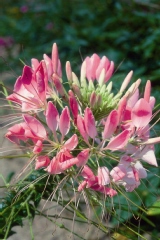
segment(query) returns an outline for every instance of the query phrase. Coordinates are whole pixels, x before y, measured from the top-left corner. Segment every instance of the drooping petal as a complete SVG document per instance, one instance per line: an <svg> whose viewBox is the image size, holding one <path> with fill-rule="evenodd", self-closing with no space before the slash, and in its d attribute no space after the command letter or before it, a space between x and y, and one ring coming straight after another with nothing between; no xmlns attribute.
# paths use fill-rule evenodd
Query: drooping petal
<svg viewBox="0 0 160 240"><path fill-rule="evenodd" d="M87 107L85 110L84 119L85 128L87 132L87 133L90 137L94 139L95 138L97 134L97 130L96 128L94 116L90 108Z"/></svg>
<svg viewBox="0 0 160 240"><path fill-rule="evenodd" d="M78 162L77 165L76 163L77 167L83 166L87 163L89 156L89 151L91 150L88 149L86 149L82 151L77 155Z"/></svg>
<svg viewBox="0 0 160 240"><path fill-rule="evenodd" d="M70 115L68 107L65 107L62 112L60 116L59 124L59 128L62 135L63 136L65 136L68 132L70 128Z"/></svg>
<svg viewBox="0 0 160 240"><path fill-rule="evenodd" d="M50 101L49 100L46 112L46 120L48 127L52 130L50 131L55 132L57 130L58 126L59 118L59 114L56 107L55 108L54 104Z"/></svg>
<svg viewBox="0 0 160 240"><path fill-rule="evenodd" d="M61 169L59 162L56 158L55 156L50 162L50 163L46 169L46 171L50 174L60 174L62 172Z"/></svg>
<svg viewBox="0 0 160 240"><path fill-rule="evenodd" d="M98 170L98 184L101 186L108 185L110 182L109 171L107 167L99 167Z"/></svg>
<svg viewBox="0 0 160 240"><path fill-rule="evenodd" d="M137 161L134 166L135 168L138 173L139 178L141 179L142 178L146 178L147 177L147 173L145 169L146 168L143 168L142 164L138 161Z"/></svg>
<svg viewBox="0 0 160 240"><path fill-rule="evenodd" d="M106 148L104 149L108 149L113 151L123 149L128 142L128 141L130 137L130 131L126 130L124 130L124 131L115 137L111 139Z"/></svg>
<svg viewBox="0 0 160 240"><path fill-rule="evenodd" d="M73 165L77 164L78 161L77 158L72 158L70 159L65 161L60 164L61 172L63 172L68 169L72 167Z"/></svg>
<svg viewBox="0 0 160 240"><path fill-rule="evenodd" d="M83 167L82 173L81 171L81 174L84 178L88 180L93 181L97 178L96 177L90 168L86 165Z"/></svg>
<svg viewBox="0 0 160 240"><path fill-rule="evenodd" d="M83 181L79 184L78 189L79 193L81 191L86 187L87 183L87 181Z"/></svg>
<svg viewBox="0 0 160 240"><path fill-rule="evenodd" d="M5 136L7 139L14 143L18 144L20 143L19 140L26 141L27 139L27 137L25 135L25 131L22 125L23 124L15 124L15 125L9 128Z"/></svg>
<svg viewBox="0 0 160 240"><path fill-rule="evenodd" d="M152 116L152 110L150 105L147 101L142 98L140 99L139 99L133 108L131 114L131 118L133 122L133 123L137 128L141 127L145 127L150 121Z"/></svg>
<svg viewBox="0 0 160 240"><path fill-rule="evenodd" d="M116 195L117 195L117 191L111 188L105 187L102 186L99 190L99 192L104 193L104 194L109 196L112 197Z"/></svg>
<svg viewBox="0 0 160 240"><path fill-rule="evenodd" d="M158 166L157 161L155 155L154 145L149 145L147 146L140 152L139 157L140 158L144 161L152 165L157 166Z"/></svg>
<svg viewBox="0 0 160 240"><path fill-rule="evenodd" d="M104 129L104 132L102 133L103 139L109 138L114 132L116 130L118 123L119 118L118 120L118 114L117 110L113 110L113 112L112 110L107 118Z"/></svg>
<svg viewBox="0 0 160 240"><path fill-rule="evenodd" d="M25 122L30 129L34 135L42 139L46 139L47 138L47 134L45 129L43 125L35 118L27 114L24 114L23 117L25 121Z"/></svg>
<svg viewBox="0 0 160 240"><path fill-rule="evenodd" d="M126 170L125 166L124 166L121 164L119 164L119 165L115 167L111 170L110 174L115 182L122 179L126 174Z"/></svg>
<svg viewBox="0 0 160 240"><path fill-rule="evenodd" d="M42 151L43 147L42 141L40 140L38 140L35 145L33 151L34 154L38 154Z"/></svg>
<svg viewBox="0 0 160 240"><path fill-rule="evenodd" d="M46 156L39 156L36 158L36 162L35 167L36 170L43 167L47 167L50 163L50 161L49 157L45 155Z"/></svg>

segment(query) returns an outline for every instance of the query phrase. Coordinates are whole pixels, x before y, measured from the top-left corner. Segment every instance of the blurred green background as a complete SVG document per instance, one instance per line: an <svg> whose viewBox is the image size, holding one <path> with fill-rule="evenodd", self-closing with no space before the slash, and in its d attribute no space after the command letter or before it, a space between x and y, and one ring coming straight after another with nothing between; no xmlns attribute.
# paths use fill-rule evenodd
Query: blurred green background
<svg viewBox="0 0 160 240"><path fill-rule="evenodd" d="M0 42L1 52L5 51L6 55L0 61L0 66L1 72L14 70L16 74L20 74L22 66L18 58L22 59L25 63L30 64L31 57L42 59L43 53L50 54L52 43L56 42L59 48L60 56L63 63L67 60L71 60L74 69L79 67L83 58L95 52L101 55L106 55L115 62L118 72L126 73L132 69L135 71L135 77L140 77L146 80L151 78L153 85L159 88L160 62L159 54L160 52L160 46L159 42L160 36L160 5L159 1L140 0L122 0L118 1L112 0L70 0L66 1L62 0L40 0L34 1L30 0L26 1L14 0L1 1L4 3L1 5L0 14L1 18L0 25Z"/></svg>
<svg viewBox="0 0 160 240"><path fill-rule="evenodd" d="M142 0L66 0L39 0L35 1L31 0L26 1L14 0L1 0L0 15L0 77L8 84L13 84L17 76L21 75L22 65L21 60L30 66L30 59L35 58L42 59L44 53L51 55L52 44L56 42L59 49L60 58L63 64L70 59L73 70L78 72L83 59L88 55L96 53L102 56L105 55L111 60L115 61L115 77L113 77L118 89L124 77L130 70L134 70L134 74L133 81L141 77L143 84L146 80L150 79L152 83L152 94L156 97L157 103L160 103L160 96L159 92L160 88L159 80L160 76L160 1ZM142 218L141 225L144 231L151 231L155 239L158 239L160 228L158 223L160 219L160 212L151 212L151 218ZM152 191L152 193L146 191L147 183L144 189L142 185L137 192L147 206L152 205L157 198L156 192ZM156 189L154 189L158 194L160 184L159 177L155 178L153 174L149 174L149 180ZM134 214L129 215L127 210L123 217L124 222ZM159 169L151 168L149 170L155 174L159 175ZM160 209L160 203L159 201L157 209ZM135 219L131 220L134 224ZM141 200L138 205L142 204Z"/></svg>

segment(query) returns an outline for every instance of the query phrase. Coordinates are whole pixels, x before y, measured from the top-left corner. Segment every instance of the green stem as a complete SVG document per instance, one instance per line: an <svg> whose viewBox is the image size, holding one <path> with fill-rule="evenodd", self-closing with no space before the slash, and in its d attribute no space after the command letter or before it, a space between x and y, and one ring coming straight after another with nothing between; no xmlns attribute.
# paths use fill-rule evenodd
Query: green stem
<svg viewBox="0 0 160 240"><path fill-rule="evenodd" d="M34 236L33 231L32 224L31 220L32 222L31 218L32 220L32 216L29 209L28 204L26 201L26 207L28 215L29 226L30 228L31 239L34 240Z"/></svg>

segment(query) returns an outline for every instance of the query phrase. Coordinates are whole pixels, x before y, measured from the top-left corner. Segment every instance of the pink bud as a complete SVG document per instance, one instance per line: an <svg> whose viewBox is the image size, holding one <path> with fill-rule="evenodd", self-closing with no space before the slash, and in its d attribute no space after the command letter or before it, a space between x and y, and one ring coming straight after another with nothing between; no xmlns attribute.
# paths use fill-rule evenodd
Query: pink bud
<svg viewBox="0 0 160 240"><path fill-rule="evenodd" d="M75 119L76 117L77 119L78 111L78 103L72 91L70 89L69 91L69 100L70 108Z"/></svg>
<svg viewBox="0 0 160 240"><path fill-rule="evenodd" d="M145 87L144 96L144 101L145 99L148 103L150 99L151 88L151 84L150 80L148 80Z"/></svg>
<svg viewBox="0 0 160 240"><path fill-rule="evenodd" d="M53 74L52 77L52 79L58 92L61 96L65 96L65 91L63 86L59 78L56 74Z"/></svg>
<svg viewBox="0 0 160 240"><path fill-rule="evenodd" d="M52 57L53 71L55 73L57 73L58 63L59 57L58 52L58 48L56 43L54 43L52 49Z"/></svg>
<svg viewBox="0 0 160 240"><path fill-rule="evenodd" d="M71 65L69 61L67 61L66 64L66 72L67 78L69 82L72 82L72 72Z"/></svg>

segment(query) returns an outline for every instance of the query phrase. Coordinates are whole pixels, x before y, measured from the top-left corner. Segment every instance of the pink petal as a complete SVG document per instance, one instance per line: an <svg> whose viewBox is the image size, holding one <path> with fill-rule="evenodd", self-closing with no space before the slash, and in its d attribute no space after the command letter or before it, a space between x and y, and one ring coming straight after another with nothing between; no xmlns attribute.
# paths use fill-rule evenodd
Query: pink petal
<svg viewBox="0 0 160 240"><path fill-rule="evenodd" d="M138 173L139 178L141 179L142 178L146 178L147 177L147 173L145 169L144 169L142 165L138 160L134 166L136 170Z"/></svg>
<svg viewBox="0 0 160 240"><path fill-rule="evenodd" d="M61 168L59 164L59 160L58 162L55 156L50 162L50 163L46 169L46 171L50 174L60 174L61 172Z"/></svg>
<svg viewBox="0 0 160 240"><path fill-rule="evenodd" d="M63 162L60 164L61 170L62 172L72 167L73 165L77 164L77 158L74 158L67 160Z"/></svg>
<svg viewBox="0 0 160 240"><path fill-rule="evenodd" d="M21 77L21 80L23 84L28 91L29 92L36 96L37 96L37 90L36 92L37 86L37 85L35 80L33 76L33 71L30 67L26 65L25 67L24 65L23 72L23 73Z"/></svg>
<svg viewBox="0 0 160 240"><path fill-rule="evenodd" d="M115 182L122 179L126 174L126 171L125 166L124 166L121 164L115 167L111 170L110 174Z"/></svg>
<svg viewBox="0 0 160 240"><path fill-rule="evenodd" d="M24 113L23 117L27 125L30 129L34 135L42 139L46 139L47 138L47 134L45 129L43 125L35 118L29 115L25 114Z"/></svg>
<svg viewBox="0 0 160 240"><path fill-rule="evenodd" d="M77 165L76 163L77 167L83 166L87 163L89 156L89 154L90 150L88 149L86 149L82 151L77 155L78 162Z"/></svg>
<svg viewBox="0 0 160 240"><path fill-rule="evenodd" d="M46 65L48 77L48 79L50 79L53 73L52 61L51 60L45 53L43 56L43 57Z"/></svg>
<svg viewBox="0 0 160 240"><path fill-rule="evenodd" d="M65 107L62 112L60 116L59 124L59 128L62 135L63 136L65 136L68 132L70 128L70 115L68 107Z"/></svg>
<svg viewBox="0 0 160 240"><path fill-rule="evenodd" d="M140 99L139 99L135 105L132 110L131 117L132 120L134 125L138 128L140 127L144 127L150 122L152 115L152 110L150 105L147 101L142 98Z"/></svg>
<svg viewBox="0 0 160 240"><path fill-rule="evenodd" d="M139 157L144 161L148 163L157 167L158 166L157 161L155 155L154 145L149 145L145 147L141 152Z"/></svg>
<svg viewBox="0 0 160 240"><path fill-rule="evenodd" d="M80 115L78 115L77 120L77 127L80 133L86 142L88 142L88 135L86 131L83 117Z"/></svg>
<svg viewBox="0 0 160 240"><path fill-rule="evenodd" d="M126 108L127 103L127 99L124 95L120 100L119 103L117 113L118 111L118 122L120 123L123 119Z"/></svg>
<svg viewBox="0 0 160 240"><path fill-rule="evenodd" d="M71 150L75 149L76 145L77 147L78 142L78 138L76 134L75 134L70 138L68 139L62 147L62 149L67 149L71 151Z"/></svg>
<svg viewBox="0 0 160 240"><path fill-rule="evenodd" d="M50 101L49 100L46 112L46 120L48 127L52 130L50 131L55 132L57 130L58 126L59 118L59 114L56 107L55 108L54 104Z"/></svg>
<svg viewBox="0 0 160 240"><path fill-rule="evenodd" d="M103 139L110 138L111 136L115 131L117 127L118 123L118 114L117 110L113 110L113 112L112 110L107 118L105 125L104 132L102 133Z"/></svg>
<svg viewBox="0 0 160 240"><path fill-rule="evenodd" d="M108 149L113 151L121 149L123 149L128 142L128 141L130 137L130 131L126 130L124 130L124 131L115 137L111 139L106 148L104 149Z"/></svg>
<svg viewBox="0 0 160 240"><path fill-rule="evenodd" d="M93 181L97 178L96 177L93 173L91 169L86 165L83 167L82 173L81 171L81 174L84 178L88 180Z"/></svg>
<svg viewBox="0 0 160 240"><path fill-rule="evenodd" d="M42 141L40 140L39 139L36 143L34 148L33 151L34 154L38 154L42 151L43 147Z"/></svg>
<svg viewBox="0 0 160 240"><path fill-rule="evenodd" d="M80 192L81 191L86 187L87 183L87 181L84 181L80 183L78 187L78 191Z"/></svg>
<svg viewBox="0 0 160 240"><path fill-rule="evenodd" d="M15 124L15 125L9 128L5 136L7 139L14 143L18 144L20 143L19 140L26 141L27 139L27 137L25 135L25 131L22 125L23 124Z"/></svg>
<svg viewBox="0 0 160 240"><path fill-rule="evenodd" d="M100 188L102 189L98 190L106 195L110 195L108 196L112 197L114 196L117 195L117 191L114 190L114 189L106 187L102 187Z"/></svg>
<svg viewBox="0 0 160 240"><path fill-rule="evenodd" d="M84 119L85 128L87 132L87 133L90 137L94 139L96 137L97 133L97 129L96 129L94 116L90 108L87 107L85 110Z"/></svg>
<svg viewBox="0 0 160 240"><path fill-rule="evenodd" d="M36 159L35 169L37 170L38 169L43 167L47 167L50 163L50 160L48 156L38 156Z"/></svg>
<svg viewBox="0 0 160 240"><path fill-rule="evenodd" d="M46 86L48 78L47 72L46 70L46 66L44 61L41 61L38 68L37 69L35 73L36 80L37 86L37 91L38 95L42 101L44 101L46 97Z"/></svg>
<svg viewBox="0 0 160 240"><path fill-rule="evenodd" d="M106 185L110 183L109 171L107 167L99 167L98 170L98 183L101 187L102 186Z"/></svg>

